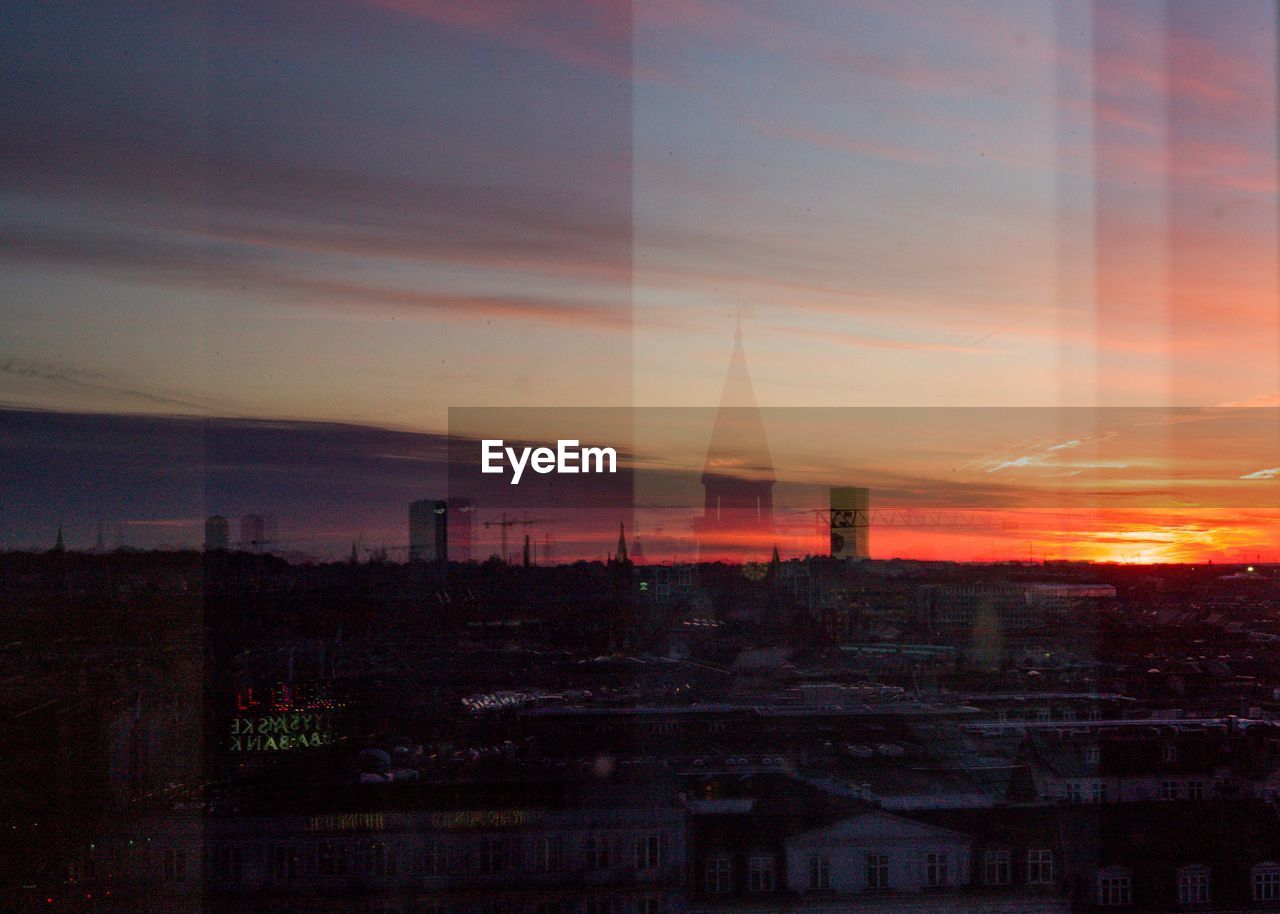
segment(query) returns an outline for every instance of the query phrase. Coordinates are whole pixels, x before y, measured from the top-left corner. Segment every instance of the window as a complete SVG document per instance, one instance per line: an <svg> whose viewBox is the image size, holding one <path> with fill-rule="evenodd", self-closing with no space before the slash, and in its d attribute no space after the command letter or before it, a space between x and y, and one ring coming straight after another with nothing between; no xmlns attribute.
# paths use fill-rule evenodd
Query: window
<svg viewBox="0 0 1280 914"><path fill-rule="evenodd" d="M1160 799L1165 800L1176 800L1178 797L1178 783L1173 780L1165 780L1161 782L1160 795Z"/></svg>
<svg viewBox="0 0 1280 914"><path fill-rule="evenodd" d="M774 857L770 855L759 854L749 857L749 874L748 889L752 892L773 892L776 888L776 866Z"/></svg>
<svg viewBox="0 0 1280 914"><path fill-rule="evenodd" d="M1177 759L1177 747L1172 744L1165 744L1162 748L1162 760L1167 763L1174 763Z"/></svg>
<svg viewBox="0 0 1280 914"><path fill-rule="evenodd" d="M1083 799L1083 795L1081 785L1075 781L1071 781L1067 783L1066 794L1067 800L1072 803L1080 803Z"/></svg>
<svg viewBox="0 0 1280 914"><path fill-rule="evenodd" d="M348 854L346 845L338 842L321 842L318 849L318 864L319 874L324 877L341 876L346 875L348 871Z"/></svg>
<svg viewBox="0 0 1280 914"><path fill-rule="evenodd" d="M369 870L373 875L383 877L396 875L397 869L397 863L394 849L381 842L375 842L369 846Z"/></svg>
<svg viewBox="0 0 1280 914"><path fill-rule="evenodd" d="M827 889L831 888L830 877L830 859L828 855L822 854L810 855L809 862L809 889Z"/></svg>
<svg viewBox="0 0 1280 914"><path fill-rule="evenodd" d="M658 833L637 837L635 847L635 864L637 870L655 870L660 867L661 853L661 837Z"/></svg>
<svg viewBox="0 0 1280 914"><path fill-rule="evenodd" d="M1047 708L1041 708L1036 710L1035 715L1035 720L1038 722L1050 722L1052 719L1051 709Z"/></svg>
<svg viewBox="0 0 1280 914"><path fill-rule="evenodd" d="M1002 885L1009 884L1011 880L1011 851L1007 849L989 849L985 853L984 882L989 885Z"/></svg>
<svg viewBox="0 0 1280 914"><path fill-rule="evenodd" d="M731 861L728 855L721 854L708 857L705 862L704 881L704 890L709 894L724 894L729 892L731 887Z"/></svg>
<svg viewBox="0 0 1280 914"><path fill-rule="evenodd" d="M1099 871L1097 881L1097 903L1101 906L1126 906L1132 903L1132 875L1127 871L1111 869Z"/></svg>
<svg viewBox="0 0 1280 914"><path fill-rule="evenodd" d="M1097 765L1100 761L1100 748L1095 745L1085 746L1084 753L1084 761L1088 764L1092 764Z"/></svg>
<svg viewBox="0 0 1280 914"><path fill-rule="evenodd" d="M422 859L422 874L429 876L443 875L449 872L448 849L444 842L433 841L428 843L424 849Z"/></svg>
<svg viewBox="0 0 1280 914"><path fill-rule="evenodd" d="M277 844L272 846L270 854L270 870L272 878L279 882L290 881L299 877L299 854L296 846L283 844Z"/></svg>
<svg viewBox="0 0 1280 914"><path fill-rule="evenodd" d="M1205 783L1201 780L1189 780L1187 786L1188 794L1188 798L1192 800L1200 800L1204 799L1205 793Z"/></svg>
<svg viewBox="0 0 1280 914"><path fill-rule="evenodd" d="M502 872L506 869L507 859L507 848L503 839L496 837L482 837L476 846L475 867L480 874L494 874Z"/></svg>
<svg viewBox="0 0 1280 914"><path fill-rule="evenodd" d="M1210 901L1210 872L1208 866L1198 865L1191 865L1179 869L1177 877L1178 904L1191 904L1204 903Z"/></svg>
<svg viewBox="0 0 1280 914"><path fill-rule="evenodd" d="M885 889L889 887L889 859L887 855L874 853L866 855L866 881L868 890L874 890Z"/></svg>
<svg viewBox="0 0 1280 914"><path fill-rule="evenodd" d="M1094 803L1102 803L1106 801L1107 795L1105 782L1100 781L1094 781L1091 786L1091 801Z"/></svg>
<svg viewBox="0 0 1280 914"><path fill-rule="evenodd" d="M928 887L940 887L948 884L948 861L946 853L927 853L925 860L925 882Z"/></svg>
<svg viewBox="0 0 1280 914"><path fill-rule="evenodd" d="M1053 854L1051 849L1030 849L1027 854L1027 883L1035 885L1049 884L1053 882Z"/></svg>
<svg viewBox="0 0 1280 914"><path fill-rule="evenodd" d="M637 900L635 909L637 914L659 914L660 910L660 899L653 897L647 897Z"/></svg>
<svg viewBox="0 0 1280 914"><path fill-rule="evenodd" d="M610 862L610 844L608 836L602 835L594 835L587 838L584 847L587 868L591 870L605 870L609 868Z"/></svg>
<svg viewBox="0 0 1280 914"><path fill-rule="evenodd" d="M232 845L221 845L217 850L215 859L217 876L224 882L237 882L241 880L243 871L243 853L241 847Z"/></svg>
<svg viewBox="0 0 1280 914"><path fill-rule="evenodd" d="M552 872L560 870L563 862L562 841L559 836L538 837L534 840L533 867L535 872Z"/></svg>
<svg viewBox="0 0 1280 914"><path fill-rule="evenodd" d="M184 882L186 874L186 852L184 848L170 847L164 849L164 882Z"/></svg>
<svg viewBox="0 0 1280 914"><path fill-rule="evenodd" d="M1280 901L1280 865L1272 862L1268 862L1254 867L1252 873L1252 880L1253 900L1258 901Z"/></svg>
<svg viewBox="0 0 1280 914"><path fill-rule="evenodd" d="M597 899L586 902L584 909L584 914L614 914L614 906L612 900L606 899Z"/></svg>

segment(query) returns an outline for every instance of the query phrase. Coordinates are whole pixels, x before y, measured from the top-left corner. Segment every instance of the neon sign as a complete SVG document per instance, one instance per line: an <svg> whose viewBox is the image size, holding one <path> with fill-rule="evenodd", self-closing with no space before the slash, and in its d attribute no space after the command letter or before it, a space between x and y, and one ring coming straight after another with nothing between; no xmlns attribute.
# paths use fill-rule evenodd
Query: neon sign
<svg viewBox="0 0 1280 914"><path fill-rule="evenodd" d="M230 734L230 751L277 751L319 747L333 744L335 731L333 715L329 713L286 713L259 717L237 716L232 720Z"/></svg>

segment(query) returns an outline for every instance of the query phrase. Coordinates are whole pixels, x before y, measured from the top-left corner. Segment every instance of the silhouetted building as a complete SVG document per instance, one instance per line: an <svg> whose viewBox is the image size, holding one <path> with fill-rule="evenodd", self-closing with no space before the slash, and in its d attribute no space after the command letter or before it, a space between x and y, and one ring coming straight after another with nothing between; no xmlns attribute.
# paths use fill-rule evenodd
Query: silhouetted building
<svg viewBox="0 0 1280 914"><path fill-rule="evenodd" d="M409 561L449 561L466 562L471 560L473 501L463 498L423 499L411 503L409 507Z"/></svg>
<svg viewBox="0 0 1280 914"><path fill-rule="evenodd" d="M204 544L206 550L225 550L229 548L230 542L230 526L226 517L219 515L214 515L207 518L205 523Z"/></svg>

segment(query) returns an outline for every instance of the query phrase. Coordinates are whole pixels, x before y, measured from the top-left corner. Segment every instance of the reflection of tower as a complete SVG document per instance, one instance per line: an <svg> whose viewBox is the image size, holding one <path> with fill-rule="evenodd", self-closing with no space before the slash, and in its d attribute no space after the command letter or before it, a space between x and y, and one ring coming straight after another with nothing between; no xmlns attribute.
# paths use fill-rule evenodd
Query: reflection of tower
<svg viewBox="0 0 1280 914"><path fill-rule="evenodd" d="M240 518L240 548L247 551L259 552L276 543L277 537L276 518L272 515L246 514Z"/></svg>
<svg viewBox="0 0 1280 914"><path fill-rule="evenodd" d="M693 522L703 559L731 558L738 559L758 553L762 542L768 542L773 526L772 488L776 480L765 432L747 367L740 324L735 331L734 344L728 373L715 419L701 482L704 487L704 514Z"/></svg>
<svg viewBox="0 0 1280 914"><path fill-rule="evenodd" d="M863 559L869 558L869 489L862 487L835 487L830 489L830 553L833 557Z"/></svg>
<svg viewBox="0 0 1280 914"><path fill-rule="evenodd" d="M450 562L469 562L472 558L472 545L474 502L467 498L454 497L446 500L447 543L446 557Z"/></svg>

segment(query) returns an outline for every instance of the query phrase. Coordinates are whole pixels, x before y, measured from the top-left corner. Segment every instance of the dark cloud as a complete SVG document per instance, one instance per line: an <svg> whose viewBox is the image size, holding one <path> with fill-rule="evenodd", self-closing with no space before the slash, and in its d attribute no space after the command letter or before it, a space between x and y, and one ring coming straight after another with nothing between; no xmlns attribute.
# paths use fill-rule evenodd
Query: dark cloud
<svg viewBox="0 0 1280 914"><path fill-rule="evenodd" d="M133 545L198 544L204 516L218 512L234 519L249 512L276 514L285 546L302 552L327 553L363 536L370 543L403 541L407 503L446 492L446 440L440 436L349 425L287 421L174 418L0 410L0 448L7 471L0 480L0 547L48 546L59 522L64 523L72 546L92 546L96 523L104 523L110 545L118 525L157 527L133 540Z"/></svg>

